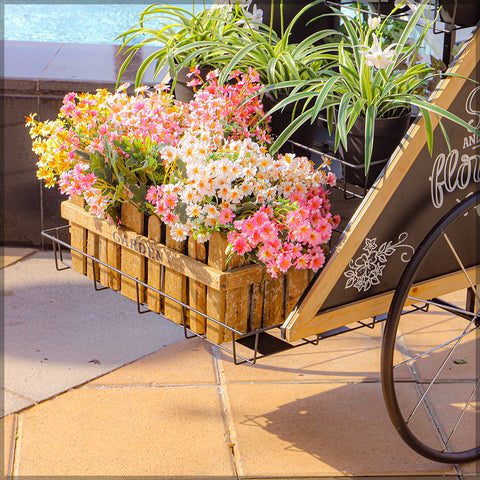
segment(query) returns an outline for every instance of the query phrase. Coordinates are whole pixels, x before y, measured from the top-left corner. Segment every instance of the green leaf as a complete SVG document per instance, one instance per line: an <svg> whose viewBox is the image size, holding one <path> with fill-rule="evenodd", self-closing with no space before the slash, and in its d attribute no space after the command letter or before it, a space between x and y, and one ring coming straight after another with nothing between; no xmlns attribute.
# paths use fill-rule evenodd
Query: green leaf
<svg viewBox="0 0 480 480"><path fill-rule="evenodd" d="M176 161L176 165L178 170L180 171L182 178L186 179L187 177L186 166L184 162L179 158L177 158Z"/></svg>
<svg viewBox="0 0 480 480"><path fill-rule="evenodd" d="M367 173L369 169L373 148L374 124L375 119L376 115L376 111L375 106L369 105L367 108L365 119L365 173Z"/></svg>
<svg viewBox="0 0 480 480"><path fill-rule="evenodd" d="M186 224L188 220L188 217L186 213L186 204L183 202L178 202L175 208L174 213L179 216L179 220L181 224Z"/></svg>
<svg viewBox="0 0 480 480"><path fill-rule="evenodd" d="M462 359L454 359L453 362L455 364L467 364L468 362L466 360Z"/></svg>

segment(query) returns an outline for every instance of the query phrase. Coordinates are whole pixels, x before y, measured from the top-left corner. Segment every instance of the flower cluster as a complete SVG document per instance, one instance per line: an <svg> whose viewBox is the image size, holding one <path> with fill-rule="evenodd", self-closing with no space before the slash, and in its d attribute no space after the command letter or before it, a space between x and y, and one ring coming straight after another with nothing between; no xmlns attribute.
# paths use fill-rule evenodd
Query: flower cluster
<svg viewBox="0 0 480 480"><path fill-rule="evenodd" d="M209 72L206 77L206 82L201 78L199 66L191 67L188 76L192 78L187 85L195 89L200 86L204 87L196 92L194 100L189 103L190 113L190 119L194 128L200 126L218 134L224 138L229 137L235 139L252 137L257 141L263 143L270 143L269 128L265 121L259 121L265 116L262 103L256 93L262 88L259 78L258 73L251 69L245 75L238 71L234 71L229 75L227 84L220 84L218 78L220 73L218 69Z"/></svg>
<svg viewBox="0 0 480 480"><path fill-rule="evenodd" d="M115 216L115 202L126 198L127 184L150 183L164 180L164 169L156 154L159 145L166 143L175 145L187 126L188 106L174 101L163 85L157 85L154 91L148 93L144 87L136 89L135 95L127 95L125 83L113 94L104 89L98 90L95 94L85 93L80 94L70 93L65 96L58 118L54 121L39 122L33 114L26 119L33 142L33 151L39 156L37 178L44 180L47 187L51 187L58 183L61 192L70 196L82 194L91 210L101 217L106 212Z"/></svg>
<svg viewBox="0 0 480 480"><path fill-rule="evenodd" d="M140 211L155 215L170 227L169 232L176 241L184 241L189 234L199 241L207 241L214 230L228 234L230 252L245 255L267 267L267 271L274 277L292 267L318 270L324 263L326 246L339 219L331 214L327 187L335 184L335 176L326 168L315 170L309 159L291 154L271 156L266 148L271 143L269 123L257 94L261 87L256 71L246 73L232 72L226 84L219 83L217 71L211 71L204 82L200 78L196 66L191 71L192 85L200 87L190 103L176 101L162 84L151 91L146 87L137 88L134 95L127 95L125 84L113 94L101 89L94 94L66 94L57 121L40 123L32 115L28 120L34 150L39 156L37 175L49 186L57 184L62 192L70 197L81 195L85 200L87 209L96 216L119 222L119 207L123 201L133 203Z"/></svg>
<svg viewBox="0 0 480 480"><path fill-rule="evenodd" d="M214 230L227 231L231 253L246 254L264 264L273 278L293 267L317 270L324 264L324 247L330 239L332 229L338 225L339 217L332 217L326 185L334 186L335 174L322 170L315 170L307 158L288 154L272 157L257 143L248 138L240 140L227 140L219 144L208 137L186 135L176 147L166 146L161 153L180 166L176 181L166 185L151 187L147 194L147 199L163 222L171 226L171 234L175 240L182 241L191 234L199 241L206 241Z"/></svg>

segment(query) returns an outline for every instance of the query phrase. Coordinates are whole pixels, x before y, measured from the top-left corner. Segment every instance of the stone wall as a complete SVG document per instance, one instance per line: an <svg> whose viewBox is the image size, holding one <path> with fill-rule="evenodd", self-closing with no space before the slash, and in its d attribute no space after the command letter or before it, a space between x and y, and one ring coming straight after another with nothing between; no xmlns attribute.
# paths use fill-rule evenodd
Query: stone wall
<svg viewBox="0 0 480 480"><path fill-rule="evenodd" d="M3 41L4 69L0 92L3 110L0 127L2 134L1 184L3 188L2 245L43 246L42 230L66 224L60 216L60 203L64 198L56 188L45 189L35 175L37 157L31 150L31 140L25 124L25 117L31 113L37 112L40 120L56 119L64 95L69 92L94 92L98 88L107 88L113 92L123 56L117 55L119 46L101 45ZM145 55L143 51L126 71L122 80L133 82L138 67ZM152 70L148 69L145 78L146 82L153 82ZM162 79L166 72L162 72L158 79Z"/></svg>

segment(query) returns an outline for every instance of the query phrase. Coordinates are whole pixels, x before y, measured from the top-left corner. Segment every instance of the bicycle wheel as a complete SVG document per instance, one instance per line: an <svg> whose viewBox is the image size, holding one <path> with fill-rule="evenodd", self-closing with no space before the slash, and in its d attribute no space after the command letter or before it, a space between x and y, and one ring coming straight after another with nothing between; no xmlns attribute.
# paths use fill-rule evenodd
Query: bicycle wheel
<svg viewBox="0 0 480 480"><path fill-rule="evenodd" d="M386 406L393 425L407 444L420 454L435 461L447 463L464 463L480 458L480 443L476 437L479 425L480 392L476 358L480 362L478 345L480 290L477 286L480 282L480 191L467 198L447 213L429 233L415 253L404 272L393 297L384 331L381 360L383 392Z"/></svg>

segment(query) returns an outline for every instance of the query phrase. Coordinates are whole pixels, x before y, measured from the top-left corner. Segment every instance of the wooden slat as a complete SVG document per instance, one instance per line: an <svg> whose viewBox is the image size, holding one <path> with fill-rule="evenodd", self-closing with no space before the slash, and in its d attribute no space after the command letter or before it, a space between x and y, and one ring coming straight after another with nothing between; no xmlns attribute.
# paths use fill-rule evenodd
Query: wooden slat
<svg viewBox="0 0 480 480"><path fill-rule="evenodd" d="M188 288L189 294L189 305L201 312L206 313L206 305L207 289L204 284L193 279L189 279L189 284ZM188 255L203 263L207 261L206 243L200 243L194 240L191 236L188 241ZM206 321L204 317L194 312L190 311L188 312L190 329L196 333L203 334L206 332Z"/></svg>
<svg viewBox="0 0 480 480"><path fill-rule="evenodd" d="M156 262L148 258L147 259L147 284L160 291L161 291L161 266ZM146 302L149 308L154 312L159 313L163 311L163 297L159 294L147 288L146 293ZM148 220L148 237L154 241L160 243L161 241L161 223L158 217L150 216Z"/></svg>
<svg viewBox="0 0 480 480"><path fill-rule="evenodd" d="M108 264L108 240L100 236L99 239L99 257L101 261ZM108 267L106 267L100 264L99 267L99 278L100 284L104 286L109 287L109 271Z"/></svg>
<svg viewBox="0 0 480 480"><path fill-rule="evenodd" d="M311 277L311 270L307 270L303 269L299 270L291 268L288 272L286 276L286 315L288 315L293 309L309 284Z"/></svg>
<svg viewBox="0 0 480 480"><path fill-rule="evenodd" d="M317 326L315 333L312 333L310 329L305 332L305 337L331 330L346 325L388 312L394 292L391 291L383 294L374 296L367 299L351 303L347 305L326 311L314 317L314 321ZM426 299L437 297L460 290L468 286L468 282L462 271L450 274L417 284L410 291L411 295L421 298ZM480 274L480 266L468 269L468 273L473 282ZM416 303L413 301L407 301L406 305Z"/></svg>
<svg viewBox="0 0 480 480"><path fill-rule="evenodd" d="M229 326L233 327L237 330L243 332L248 332L248 320L250 304L250 284L244 284L243 286L233 289L226 290L225 303L226 301L225 310L224 323ZM244 258L236 254L234 254L227 265L227 269L240 267L246 264L247 262ZM231 331L224 328L223 337L223 342L231 340ZM220 336L219 340L221 343L222 339Z"/></svg>
<svg viewBox="0 0 480 480"><path fill-rule="evenodd" d="M182 272L187 276L215 289L226 289L237 288L249 284L260 282L264 275L264 269L257 265L249 265L230 270L228 274L178 252L161 244L155 243L148 238L137 234L122 227L117 228L106 221L102 221L80 208L75 206L70 202L66 201L61 204L62 217L76 224L94 231L121 246L123 250L128 249L145 256L153 261ZM142 246L139 252L138 244Z"/></svg>
<svg viewBox="0 0 480 480"><path fill-rule="evenodd" d="M226 265L227 255L225 251L226 245L225 240L219 232L214 232L209 240L208 253L208 265L220 271L226 271ZM226 295L226 291L207 287L207 314L213 318L222 321L225 317ZM222 343L224 336L224 328L213 322L207 320L206 331L206 335L208 339L216 343Z"/></svg>
<svg viewBox="0 0 480 480"><path fill-rule="evenodd" d="M99 259L99 235L91 231L87 231L87 247L86 252L91 256L95 258ZM87 273L87 277L93 280L95 278L98 282L99 278L99 264L96 262L92 262L92 259L87 259L87 263L86 267Z"/></svg>
<svg viewBox="0 0 480 480"><path fill-rule="evenodd" d="M113 267L119 270L121 269L121 247L113 241L107 240L107 263ZM121 274L109 269L109 287L113 290L117 291L121 290Z"/></svg>
<svg viewBox="0 0 480 480"><path fill-rule="evenodd" d="M264 311L262 327L265 327L279 324L284 320L285 310L284 300L285 290L285 275L281 275L277 278L272 278L267 275L264 284L265 295L263 312Z"/></svg>
<svg viewBox="0 0 480 480"><path fill-rule="evenodd" d="M425 145L425 130L424 119L420 118L418 122L412 125L407 133L408 138L397 147L383 176L364 199L351 220L341 240L320 274L307 293L303 302L287 319L282 327L285 337L289 341L294 341L313 334L318 330L318 313L326 299L339 280L353 255L358 249L377 220ZM435 104L446 109L454 102L463 84L455 80L455 77L447 77L439 85L430 101ZM475 61L458 61L450 71L454 73L469 77L475 65ZM473 40L469 42L462 57L476 60L475 49L479 42L480 36L478 30ZM434 116L432 120L433 129L438 125L438 119Z"/></svg>
<svg viewBox="0 0 480 480"><path fill-rule="evenodd" d="M145 281L145 257L131 249L122 247L121 258L121 270L131 276L141 281ZM144 227L144 218L142 213L138 212L137 207L125 202L122 206L121 216L122 222L125 228L129 228L135 234L142 234ZM121 284L121 294L137 302L137 290L136 283L127 277L123 276ZM144 302L144 287L139 287L139 301Z"/></svg>
<svg viewBox="0 0 480 480"><path fill-rule="evenodd" d="M87 233L86 229L74 222L70 221L70 230L71 240L70 240L72 247L76 248L81 251L86 252ZM72 260L72 266L73 270L86 276L86 258L82 255L74 251L71 252ZM85 203L82 197L76 196L69 201L74 205L81 208L82 212Z"/></svg>
<svg viewBox="0 0 480 480"><path fill-rule="evenodd" d="M253 331L262 328L263 316L264 294L264 286L263 282L259 283L256 283L251 286L250 310L249 325L249 331Z"/></svg>
<svg viewBox="0 0 480 480"><path fill-rule="evenodd" d="M187 298L187 278L180 269L165 268L165 279L164 292L173 298L186 304ZM177 303L165 297L164 302L164 314L168 319L177 323L183 323L184 319L184 309ZM173 250L177 251L181 253L185 253L187 248L187 242L177 242L171 237L168 226L165 240L166 246Z"/></svg>

